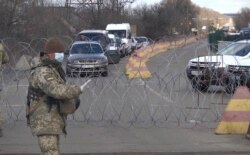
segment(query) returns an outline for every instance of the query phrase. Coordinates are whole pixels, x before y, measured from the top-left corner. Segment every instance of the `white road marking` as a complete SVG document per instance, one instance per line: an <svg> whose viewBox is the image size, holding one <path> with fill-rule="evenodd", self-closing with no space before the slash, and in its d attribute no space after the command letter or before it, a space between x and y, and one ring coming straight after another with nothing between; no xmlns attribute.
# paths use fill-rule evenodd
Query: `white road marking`
<svg viewBox="0 0 250 155"><path fill-rule="evenodd" d="M173 101L167 97L162 95L158 92L156 91L146 84L145 83L144 81L140 79L141 80L139 80L141 84L146 86L150 91L159 97L160 97L166 101L172 103L174 103L174 101Z"/></svg>

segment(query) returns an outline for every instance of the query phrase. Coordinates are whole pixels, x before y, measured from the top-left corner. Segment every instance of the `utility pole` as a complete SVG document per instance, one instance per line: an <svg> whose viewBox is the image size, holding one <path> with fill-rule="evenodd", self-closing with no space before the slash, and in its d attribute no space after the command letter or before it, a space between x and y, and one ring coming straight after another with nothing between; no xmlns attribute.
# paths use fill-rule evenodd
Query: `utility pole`
<svg viewBox="0 0 250 155"><path fill-rule="evenodd" d="M89 7L93 7L91 8L97 7L97 17L96 21L100 21L101 8L103 4L103 0L66 0L65 3L65 7L68 8L68 12L70 15L70 12L69 12L72 7L75 8L77 9L75 10L81 9L79 8Z"/></svg>

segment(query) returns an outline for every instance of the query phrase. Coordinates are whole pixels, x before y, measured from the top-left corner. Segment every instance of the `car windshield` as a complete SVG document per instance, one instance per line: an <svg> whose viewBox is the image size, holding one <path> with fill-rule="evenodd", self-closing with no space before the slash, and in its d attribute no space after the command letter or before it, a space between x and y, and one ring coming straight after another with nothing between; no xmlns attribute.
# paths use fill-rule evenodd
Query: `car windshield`
<svg viewBox="0 0 250 155"><path fill-rule="evenodd" d="M94 41L96 41L101 44L102 47L105 48L109 42L107 41L105 35L101 33L83 33L79 34L76 38L75 41L91 41L89 40Z"/></svg>
<svg viewBox="0 0 250 155"><path fill-rule="evenodd" d="M107 31L111 34L115 34L114 35L119 37L122 38L126 38L126 30L111 30Z"/></svg>
<svg viewBox="0 0 250 155"><path fill-rule="evenodd" d="M147 39L142 37L137 37L135 38L138 43L147 42Z"/></svg>
<svg viewBox="0 0 250 155"><path fill-rule="evenodd" d="M103 36L103 34L99 33L82 33L78 35L76 39L76 41L84 41L80 39L84 38L85 40L85 38L89 40L97 41L99 38Z"/></svg>
<svg viewBox="0 0 250 155"><path fill-rule="evenodd" d="M70 53L73 54L98 54L103 53L103 51L101 47L99 46L101 45L95 44L75 44L71 49Z"/></svg>
<svg viewBox="0 0 250 155"><path fill-rule="evenodd" d="M218 54L225 55L243 56L246 56L250 51L250 44L248 43L235 43L233 44L232 44L228 46L221 50Z"/></svg>

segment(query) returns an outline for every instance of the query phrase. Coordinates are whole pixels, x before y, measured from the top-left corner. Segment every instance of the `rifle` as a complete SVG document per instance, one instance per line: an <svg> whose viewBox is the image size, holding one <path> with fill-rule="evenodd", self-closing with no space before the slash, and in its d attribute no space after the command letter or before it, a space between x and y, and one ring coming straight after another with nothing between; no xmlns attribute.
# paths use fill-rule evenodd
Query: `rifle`
<svg viewBox="0 0 250 155"><path fill-rule="evenodd" d="M30 115L44 102L40 102L34 105L33 104L31 108L31 106L32 102L39 99L40 96L41 98L44 94L43 92L38 89L36 89L31 86L28 87L27 102L26 112L27 124L29 127L30 123Z"/></svg>

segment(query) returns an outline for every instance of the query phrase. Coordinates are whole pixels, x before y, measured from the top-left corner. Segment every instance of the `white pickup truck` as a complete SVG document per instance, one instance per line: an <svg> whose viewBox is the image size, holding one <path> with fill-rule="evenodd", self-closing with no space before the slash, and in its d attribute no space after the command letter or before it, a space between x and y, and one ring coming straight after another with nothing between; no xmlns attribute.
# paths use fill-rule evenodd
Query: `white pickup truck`
<svg viewBox="0 0 250 155"><path fill-rule="evenodd" d="M200 91L207 91L210 85L219 85L224 86L227 93L231 93L234 92L236 86L242 84L246 83L246 79L250 74L250 40L243 40L241 41L235 42L227 46L219 51L216 55L210 56L204 56L191 59L188 63L186 70L187 75L193 87L194 88Z"/></svg>

